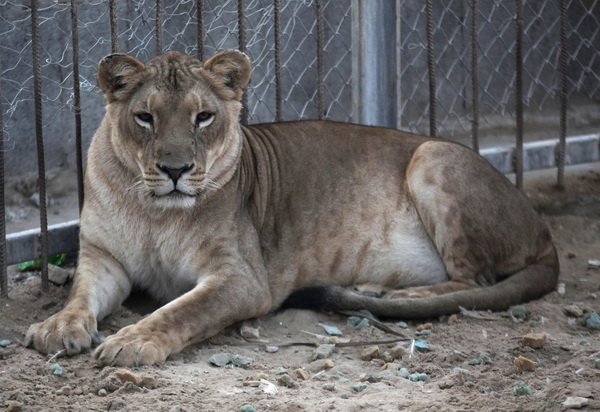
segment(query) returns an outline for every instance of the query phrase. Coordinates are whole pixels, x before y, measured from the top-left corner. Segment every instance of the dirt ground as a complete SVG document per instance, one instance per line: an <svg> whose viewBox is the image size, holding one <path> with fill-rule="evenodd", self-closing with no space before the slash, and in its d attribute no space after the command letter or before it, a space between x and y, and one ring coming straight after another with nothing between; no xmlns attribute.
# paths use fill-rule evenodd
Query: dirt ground
<svg viewBox="0 0 600 412"><path fill-rule="evenodd" d="M600 313L600 268L593 263L600 258L600 165L594 164L569 170L566 191L558 191L553 184L555 172L527 176L527 193L546 219L553 232L562 265L559 290L525 306L529 313L525 321L517 322L510 317L512 312L494 313L480 312L459 314L455 323L447 317L431 319L430 334L417 335L417 327L426 322L413 322L408 319L384 320L383 324L409 338L398 343L378 343L401 338L395 334L380 329L372 322L363 329L348 324L348 316L300 310L286 310L246 324L258 330L258 336L247 340L240 335L241 325L233 326L206 342L189 347L160 366L131 368L128 373L113 367L97 368L89 353L71 358L50 358L22 346L23 335L31 323L43 320L61 308L70 287L52 285L49 294L41 294L38 274L10 270L10 299L1 300L0 340L10 340L9 345L0 348L0 408L15 411L316 411L561 410L568 397L584 397L585 410L600 408L600 330L582 325L583 319L592 312ZM106 336L142 317L143 298L139 298L100 323L100 331ZM316 359L315 343L324 343L318 335L327 335L321 324L338 327L352 345L338 344L325 359ZM522 343L522 337L533 332L547 334L542 348L534 349ZM251 363L244 367L211 365L209 358L225 352L238 364ZM51 215L61 217L61 210L74 201L56 194ZM533 371L520 371L513 361L520 356L533 361ZM427 341L429 351L414 350L412 338ZM9 228L28 224L26 217L9 222ZM367 348L375 358L368 360L361 359ZM397 324L402 320L408 322L405 329ZM13 208L17 213L21 207L15 204ZM400 376L408 373L413 380ZM380 356L373 348L378 345Z"/></svg>

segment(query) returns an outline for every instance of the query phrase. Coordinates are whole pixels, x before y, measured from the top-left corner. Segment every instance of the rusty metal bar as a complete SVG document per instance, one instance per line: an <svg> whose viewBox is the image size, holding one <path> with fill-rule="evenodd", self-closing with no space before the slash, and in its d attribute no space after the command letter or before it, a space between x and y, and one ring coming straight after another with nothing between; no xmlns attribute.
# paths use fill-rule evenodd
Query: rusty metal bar
<svg viewBox="0 0 600 412"><path fill-rule="evenodd" d="M156 0L156 21L155 32L156 54L157 56L163 53L163 26L162 28L164 17L164 7L163 0Z"/></svg>
<svg viewBox="0 0 600 412"><path fill-rule="evenodd" d="M109 12L110 18L111 40L111 53L118 53L119 49L118 42L118 28L117 19L116 0L109 0Z"/></svg>
<svg viewBox="0 0 600 412"><path fill-rule="evenodd" d="M275 59L275 106L276 110L275 121L282 121L282 103L281 82L282 75L281 70L281 15L280 17L281 7L280 0L274 0L274 37Z"/></svg>
<svg viewBox="0 0 600 412"><path fill-rule="evenodd" d="M317 54L317 105L318 119L323 119L325 115L324 100L324 56L323 58L324 50L324 34L323 11L323 7L322 0L315 0L316 8L316 14L317 36L316 40Z"/></svg>
<svg viewBox="0 0 600 412"><path fill-rule="evenodd" d="M559 102L560 108L559 142L556 153L557 159L557 184L559 188L564 189L565 160L567 124L567 88L568 40L567 0L560 0L560 47L559 64L560 86Z"/></svg>
<svg viewBox="0 0 600 412"><path fill-rule="evenodd" d="M246 39L246 26L245 22L246 18L245 14L246 6L245 0L238 0L238 38L239 50L244 53L247 53L246 46L247 46ZM242 124L248 124L247 93L244 93L242 99L242 108L240 118Z"/></svg>
<svg viewBox="0 0 600 412"><path fill-rule="evenodd" d="M36 142L38 161L39 208L40 214L40 244L42 283L42 291L48 292L48 232L46 190L45 165L43 134L42 99L41 88L41 73L40 52L39 27L38 4L37 0L31 0L32 47L32 63L33 69L34 91L35 122Z"/></svg>
<svg viewBox="0 0 600 412"><path fill-rule="evenodd" d="M515 162L516 185L519 190L523 190L523 100L523 0L516 0L516 43L515 52L516 74L515 106L516 114L516 139Z"/></svg>
<svg viewBox="0 0 600 412"><path fill-rule="evenodd" d="M2 99L1 84L0 85L0 296L7 298L8 296L8 285L6 240L5 191L5 178L4 155L4 132Z"/></svg>
<svg viewBox="0 0 600 412"><path fill-rule="evenodd" d="M197 22L197 54L200 61L204 61L204 39L205 35L204 18L204 0L196 0Z"/></svg>
<svg viewBox="0 0 600 412"><path fill-rule="evenodd" d="M437 135L436 120L436 93L435 70L435 60L433 38L433 11L432 0L427 0L426 5L426 20L427 42L427 55L428 65L429 87L429 95L430 105L429 110L430 136L434 137Z"/></svg>
<svg viewBox="0 0 600 412"><path fill-rule="evenodd" d="M81 100L80 96L79 53L79 43L77 13L77 0L71 0L71 18L72 40L73 66L73 92L74 98L73 106L75 125L76 159L77 177L78 199L79 211L81 212L83 205L84 196L83 179L83 161L82 138Z"/></svg>
<svg viewBox="0 0 600 412"><path fill-rule="evenodd" d="M472 149L479 153L479 112L478 103L479 99L478 86L478 35L478 0L471 0L471 77L472 99Z"/></svg>

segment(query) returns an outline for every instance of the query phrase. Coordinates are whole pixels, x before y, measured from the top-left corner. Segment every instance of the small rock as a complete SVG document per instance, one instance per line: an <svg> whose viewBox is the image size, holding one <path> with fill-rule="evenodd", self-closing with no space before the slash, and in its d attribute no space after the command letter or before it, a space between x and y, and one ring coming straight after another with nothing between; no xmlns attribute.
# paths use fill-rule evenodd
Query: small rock
<svg viewBox="0 0 600 412"><path fill-rule="evenodd" d="M356 329L361 330L370 327L370 323L368 319L367 318L363 318L356 326Z"/></svg>
<svg viewBox="0 0 600 412"><path fill-rule="evenodd" d="M12 341L4 339L6 340L0 340L0 347L6 347L12 343L10 342Z"/></svg>
<svg viewBox="0 0 600 412"><path fill-rule="evenodd" d="M274 345L266 345L265 350L268 353L274 353L279 351L279 347Z"/></svg>
<svg viewBox="0 0 600 412"><path fill-rule="evenodd" d="M403 329L404 329L408 328L408 324L406 322L402 321L398 322L397 321L396 326L397 326Z"/></svg>
<svg viewBox="0 0 600 412"><path fill-rule="evenodd" d="M473 359L469 361L468 364L474 366L478 365L482 362L481 361L480 359Z"/></svg>
<svg viewBox="0 0 600 412"><path fill-rule="evenodd" d="M415 334L417 336L427 336L431 334L433 332L430 330L426 329L421 331L416 331Z"/></svg>
<svg viewBox="0 0 600 412"><path fill-rule="evenodd" d="M57 393L55 394L69 396L73 394L73 389L69 386L64 386L55 392Z"/></svg>
<svg viewBox="0 0 600 412"><path fill-rule="evenodd" d="M347 320L347 324L356 327L364 318L356 316L350 316Z"/></svg>
<svg viewBox="0 0 600 412"><path fill-rule="evenodd" d="M585 325L590 328L595 329L600 329L600 316L595 312L591 312L590 314L586 315L584 319L585 321Z"/></svg>
<svg viewBox="0 0 600 412"><path fill-rule="evenodd" d="M574 252L570 251L567 254L567 258L572 259L576 258L577 256L578 255Z"/></svg>
<svg viewBox="0 0 600 412"><path fill-rule="evenodd" d="M365 309L361 309L359 312L364 314L367 317L373 319L377 319L377 317L372 314L372 313Z"/></svg>
<svg viewBox="0 0 600 412"><path fill-rule="evenodd" d="M406 348L401 345L395 345L389 352L392 358L395 359L400 359L404 356L408 354Z"/></svg>
<svg viewBox="0 0 600 412"><path fill-rule="evenodd" d="M578 345L585 346L589 346L590 344L590 342L589 341L585 339L581 339L578 343L580 344Z"/></svg>
<svg viewBox="0 0 600 412"><path fill-rule="evenodd" d="M50 365L50 369L54 375L58 376L62 376L63 374L63 370L61 366L55 363L55 364Z"/></svg>
<svg viewBox="0 0 600 412"><path fill-rule="evenodd" d="M583 316L584 312L583 311L579 306L575 305L568 305L563 308L563 310L567 316L573 317L577 318Z"/></svg>
<svg viewBox="0 0 600 412"><path fill-rule="evenodd" d="M596 369L600 369L600 359L595 359L594 362L594 366Z"/></svg>
<svg viewBox="0 0 600 412"><path fill-rule="evenodd" d="M420 381L425 381L428 379L428 375L424 373L416 373L408 375L408 379L411 381L415 382Z"/></svg>
<svg viewBox="0 0 600 412"><path fill-rule="evenodd" d="M521 382L522 383L517 383L513 389L513 394L518 397L521 396L527 395L528 396L532 395L532 391L531 390L526 384Z"/></svg>
<svg viewBox="0 0 600 412"><path fill-rule="evenodd" d="M328 335L335 336L340 336L343 334L342 333L339 328L335 327L336 326L331 326L323 324L319 324L325 331Z"/></svg>
<svg viewBox="0 0 600 412"><path fill-rule="evenodd" d="M277 381L281 386L285 386L286 387L291 388L295 386L295 383L292 377L286 373L287 374L283 374L278 377Z"/></svg>
<svg viewBox="0 0 600 412"><path fill-rule="evenodd" d="M21 402L16 401L12 400L7 403L7 407L6 411L9 412L19 412L21 411L24 404Z"/></svg>
<svg viewBox="0 0 600 412"><path fill-rule="evenodd" d="M562 404L562 406L568 409L579 409L583 407L588 405L589 401L587 398L579 397L567 397L565 401Z"/></svg>
<svg viewBox="0 0 600 412"><path fill-rule="evenodd" d="M308 380L309 378L308 374L303 370L303 369L299 368L295 370L294 371L294 375L298 378L302 380Z"/></svg>
<svg viewBox="0 0 600 412"><path fill-rule="evenodd" d="M369 361L375 358L378 358L380 355L379 347L377 346L369 346L362 351L361 355L361 359L364 361Z"/></svg>
<svg viewBox="0 0 600 412"><path fill-rule="evenodd" d="M107 390L103 388L101 389L97 392L98 396L102 397L106 397L108 394Z"/></svg>
<svg viewBox="0 0 600 412"><path fill-rule="evenodd" d="M334 391L335 389L335 384L333 383L326 383L321 387L325 390L330 391Z"/></svg>
<svg viewBox="0 0 600 412"><path fill-rule="evenodd" d="M562 296L565 295L566 291L566 284L564 283L558 283L556 290L558 294Z"/></svg>
<svg viewBox="0 0 600 412"><path fill-rule="evenodd" d="M453 326L454 325L458 322L458 318L456 314L452 314L448 319L447 323L449 326Z"/></svg>
<svg viewBox="0 0 600 412"><path fill-rule="evenodd" d="M433 327L432 323L427 323L419 325L416 328L417 331L422 331L427 330L431 331L433 328Z"/></svg>
<svg viewBox="0 0 600 412"><path fill-rule="evenodd" d="M523 305L518 305L511 308L510 311L511 320L515 323L521 323L528 319L529 315L530 314L528 308Z"/></svg>
<svg viewBox="0 0 600 412"><path fill-rule="evenodd" d="M491 357L484 353L481 353L479 358L483 363L487 365L492 365L493 363L493 359L492 361Z"/></svg>
<svg viewBox="0 0 600 412"><path fill-rule="evenodd" d="M592 268L600 268L600 259L592 259L588 260L588 265Z"/></svg>
<svg viewBox="0 0 600 412"><path fill-rule="evenodd" d="M271 372L275 375L280 375L288 373L287 369L282 367L276 367L278 368L274 368Z"/></svg>
<svg viewBox="0 0 600 412"><path fill-rule="evenodd" d="M456 367L452 369L453 372L462 373L471 373L471 371L470 370L458 367Z"/></svg>
<svg viewBox="0 0 600 412"><path fill-rule="evenodd" d="M330 358L329 357L333 352L335 348L335 344L322 344L317 347L313 354L312 360L313 358L313 360Z"/></svg>
<svg viewBox="0 0 600 412"><path fill-rule="evenodd" d="M260 380L265 379L263 380L268 380L269 378L268 374L260 372L262 373L256 373L256 379L260 381Z"/></svg>
<svg viewBox="0 0 600 412"><path fill-rule="evenodd" d="M240 409L240 412L257 412L256 408L253 406L249 404L245 404L247 405L243 405Z"/></svg>
<svg viewBox="0 0 600 412"><path fill-rule="evenodd" d="M368 383L364 382L360 382L353 385L352 389L356 392L361 392L368 387Z"/></svg>
<svg viewBox="0 0 600 412"><path fill-rule="evenodd" d="M231 362L235 367L239 367L246 368L254 363L254 361L252 358L246 357L239 355L235 355L231 357Z"/></svg>
<svg viewBox="0 0 600 412"><path fill-rule="evenodd" d="M137 375L126 369L120 369L114 372L119 380L123 383L130 382L136 386L150 389L154 389L158 386L156 377L147 375L145 376Z"/></svg>
<svg viewBox="0 0 600 412"><path fill-rule="evenodd" d="M547 337L546 333L542 332L543 333L530 333L522 337L522 343L526 346L536 349L542 348L547 339Z"/></svg>
<svg viewBox="0 0 600 412"><path fill-rule="evenodd" d="M70 271L54 265L48 264L48 280L53 283L59 286L66 284L69 279L73 276L73 273Z"/></svg>
<svg viewBox="0 0 600 412"><path fill-rule="evenodd" d="M258 328L254 328L248 325L243 325L240 330L240 335L246 339L251 339L255 340L260 338L260 333Z"/></svg>
<svg viewBox="0 0 600 412"><path fill-rule="evenodd" d="M212 355L209 359L209 362L214 365L219 367L223 367L230 363L232 360L230 356L226 353L218 353L220 354L216 354Z"/></svg>
<svg viewBox="0 0 600 412"><path fill-rule="evenodd" d="M400 368L397 373L397 375L403 378L408 378L408 377L410 374L407 368Z"/></svg>
<svg viewBox="0 0 600 412"><path fill-rule="evenodd" d="M398 372L401 366L399 365L401 364L393 363L386 363L382 368L382 370L388 370L393 372L396 373Z"/></svg>
<svg viewBox="0 0 600 412"><path fill-rule="evenodd" d="M115 399L109 402L108 411L113 411L120 410L126 407L126 402L122 399Z"/></svg>
<svg viewBox="0 0 600 412"><path fill-rule="evenodd" d="M326 359L323 365L325 369L332 369L335 365L333 361L329 359Z"/></svg>
<svg viewBox="0 0 600 412"><path fill-rule="evenodd" d="M430 348L426 341L422 340L416 340L414 343L415 348L419 351L422 352L428 352L432 350Z"/></svg>
<svg viewBox="0 0 600 412"><path fill-rule="evenodd" d="M522 372L525 371L533 371L535 368L535 362L529 359L522 356L518 356L520 357L515 358L513 362L517 369Z"/></svg>
<svg viewBox="0 0 600 412"><path fill-rule="evenodd" d="M343 394L339 396L341 397L339 398L344 399L349 399L349 395L347 394Z"/></svg>

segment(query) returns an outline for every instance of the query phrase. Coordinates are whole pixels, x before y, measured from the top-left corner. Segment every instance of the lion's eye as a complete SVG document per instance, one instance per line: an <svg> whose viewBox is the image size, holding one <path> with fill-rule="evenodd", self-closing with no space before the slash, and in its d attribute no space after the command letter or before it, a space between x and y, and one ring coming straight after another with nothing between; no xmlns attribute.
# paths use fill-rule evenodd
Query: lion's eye
<svg viewBox="0 0 600 412"><path fill-rule="evenodd" d="M144 112L140 113L135 114L135 119L137 123L141 126L146 128L150 128L153 124L153 117L151 114Z"/></svg>
<svg viewBox="0 0 600 412"><path fill-rule="evenodd" d="M196 116L195 125L197 127L203 126L207 126L213 120L214 116L214 114L209 112L201 112Z"/></svg>

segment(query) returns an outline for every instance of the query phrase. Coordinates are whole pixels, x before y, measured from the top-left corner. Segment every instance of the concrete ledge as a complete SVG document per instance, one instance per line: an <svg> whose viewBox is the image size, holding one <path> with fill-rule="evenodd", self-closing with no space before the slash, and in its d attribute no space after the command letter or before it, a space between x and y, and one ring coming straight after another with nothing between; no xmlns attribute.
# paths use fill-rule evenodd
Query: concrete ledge
<svg viewBox="0 0 600 412"><path fill-rule="evenodd" d="M565 165L572 165L600 161L600 133L570 137L566 139ZM556 167L557 151L559 139L553 139L551 140L537 141L524 144L523 163L523 170L526 171L543 169ZM481 150L480 154L485 158L498 170L506 174L515 172L515 146L507 146L505 147L495 147Z"/></svg>
<svg viewBox="0 0 600 412"><path fill-rule="evenodd" d="M7 235L6 239L7 257L7 264L10 265L28 261L39 258L41 253L40 239L41 229L33 229ZM48 226L48 241L49 255L68 252L77 251L79 246L79 220L75 220L59 224Z"/></svg>

